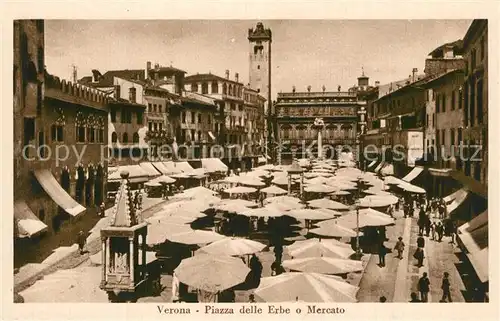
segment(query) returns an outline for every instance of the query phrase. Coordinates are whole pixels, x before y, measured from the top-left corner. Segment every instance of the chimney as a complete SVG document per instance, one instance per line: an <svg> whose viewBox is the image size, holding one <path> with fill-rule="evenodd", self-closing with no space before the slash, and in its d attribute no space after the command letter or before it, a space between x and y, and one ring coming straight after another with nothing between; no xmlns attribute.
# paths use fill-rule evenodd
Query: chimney
<svg viewBox="0 0 500 321"><path fill-rule="evenodd" d="M413 68L412 71L412 82L415 82L416 80L416 75L418 71L418 70L417 68Z"/></svg>
<svg viewBox="0 0 500 321"><path fill-rule="evenodd" d="M149 72L151 69L151 62L149 61L147 61L146 68L146 79L149 79Z"/></svg>
<svg viewBox="0 0 500 321"><path fill-rule="evenodd" d="M229 76L230 72L231 71L227 70L225 72L225 78L228 79L229 79Z"/></svg>
<svg viewBox="0 0 500 321"><path fill-rule="evenodd" d="M378 87L380 85L380 81L375 81L375 87Z"/></svg>
<svg viewBox="0 0 500 321"><path fill-rule="evenodd" d="M238 82L239 82L239 73L235 73L235 81Z"/></svg>

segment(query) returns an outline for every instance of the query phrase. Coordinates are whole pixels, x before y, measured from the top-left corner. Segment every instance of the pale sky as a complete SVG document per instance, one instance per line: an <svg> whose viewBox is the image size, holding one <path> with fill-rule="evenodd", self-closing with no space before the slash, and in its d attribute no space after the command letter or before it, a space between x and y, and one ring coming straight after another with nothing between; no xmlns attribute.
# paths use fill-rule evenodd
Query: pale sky
<svg viewBox="0 0 500 321"><path fill-rule="evenodd" d="M298 91L305 91L310 84L313 91L320 91L324 84L328 90L336 91L339 84L345 90L356 83L363 66L372 86L377 79L383 84L406 78L414 67L418 68L418 73L423 73L425 59L431 51L442 44L463 38L472 20L263 20L264 26L272 30L272 89L273 97L280 91L291 91L294 84ZM248 53L250 47L247 38L249 28L255 27L257 20L46 20L45 57L48 72L64 79L71 79L72 64L78 67L78 78L91 75L91 69L97 69L103 73L108 70L125 69L145 69L147 60L162 65L172 65L191 74L211 72L222 77L228 68L233 79L235 71L239 73L241 82L248 83Z"/></svg>

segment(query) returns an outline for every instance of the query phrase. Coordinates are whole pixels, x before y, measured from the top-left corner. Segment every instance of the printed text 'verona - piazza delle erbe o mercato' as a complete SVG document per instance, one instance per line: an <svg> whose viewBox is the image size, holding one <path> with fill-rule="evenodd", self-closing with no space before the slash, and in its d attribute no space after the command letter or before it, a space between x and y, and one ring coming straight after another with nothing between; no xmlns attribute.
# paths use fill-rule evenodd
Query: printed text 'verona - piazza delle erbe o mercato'
<svg viewBox="0 0 500 321"><path fill-rule="evenodd" d="M215 315L213 314L224 315L242 315L257 314L261 315L265 314L272 315L288 315L311 314L344 314L346 309L339 307L325 307L314 305L309 305L298 307L293 307L293 308L275 304L265 305L260 305L254 304L252 305L244 305L238 308L228 307L224 307L213 305L206 305L202 308L180 307L175 307L163 305L158 305L157 307L159 314L196 314L201 313Z"/></svg>

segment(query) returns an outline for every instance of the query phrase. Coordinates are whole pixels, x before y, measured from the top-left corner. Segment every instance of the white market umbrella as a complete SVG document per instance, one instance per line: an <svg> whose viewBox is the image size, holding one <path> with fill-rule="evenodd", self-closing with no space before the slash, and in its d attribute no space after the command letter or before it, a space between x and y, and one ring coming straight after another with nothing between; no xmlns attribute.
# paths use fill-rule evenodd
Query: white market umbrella
<svg viewBox="0 0 500 321"><path fill-rule="evenodd" d="M261 192L272 195L284 195L288 193L288 191L277 186L273 185L268 187L267 187L260 190Z"/></svg>
<svg viewBox="0 0 500 321"><path fill-rule="evenodd" d="M348 258L355 253L352 249L349 244L343 243L334 239L325 239L313 238L303 241L299 241L287 247L287 250L290 256L294 258L315 257L325 257L340 258L344 259Z"/></svg>
<svg viewBox="0 0 500 321"><path fill-rule="evenodd" d="M313 208L323 208L335 210L345 210L349 209L349 207L339 202L334 201L326 198L322 198L320 199L316 199L308 202L308 205Z"/></svg>
<svg viewBox="0 0 500 321"><path fill-rule="evenodd" d="M184 232L175 234L170 236L169 241L173 242L190 245L201 244L207 244L226 238L222 235L211 231L195 230Z"/></svg>
<svg viewBox="0 0 500 321"><path fill-rule="evenodd" d="M214 242L210 244L199 249L196 253L203 253L210 254L218 256L222 255L227 256L242 256L259 252L263 250L267 246L259 242L243 238L226 238L219 241Z"/></svg>
<svg viewBox="0 0 500 321"><path fill-rule="evenodd" d="M218 209L222 208L226 206L237 206L250 208L254 208L259 206L259 204L255 202L247 200L239 199L224 199L219 202L213 206L213 208Z"/></svg>
<svg viewBox="0 0 500 321"><path fill-rule="evenodd" d="M294 209L296 210L291 210L286 213L287 215L295 218L298 220L322 220L335 218L337 216L336 213L341 214L332 210L332 213L328 213L323 210L317 209Z"/></svg>
<svg viewBox="0 0 500 321"><path fill-rule="evenodd" d="M256 191L256 189L252 187L238 186L236 187L234 187L224 190L225 193L232 194L247 194L252 193Z"/></svg>
<svg viewBox="0 0 500 321"><path fill-rule="evenodd" d="M257 300L265 302L296 302L300 301L307 302L321 302L325 303L344 302L348 302L352 303L357 302L356 295L359 288L349 284L339 277L315 273L291 272L275 276L262 278L258 288L254 292Z"/></svg>
<svg viewBox="0 0 500 321"><path fill-rule="evenodd" d="M150 225L148 225L148 233L146 239L146 243L149 245L162 244L173 235L177 234L182 233L193 231L188 222L179 222L177 219L175 222L171 222L160 220L156 222L150 221Z"/></svg>
<svg viewBox="0 0 500 321"><path fill-rule="evenodd" d="M334 187L322 184L317 184L319 185L309 185L304 188L305 192L322 193L331 193L335 191L336 189Z"/></svg>
<svg viewBox="0 0 500 321"><path fill-rule="evenodd" d="M151 181L144 183L144 186L149 187L161 187L162 185L160 183L152 181Z"/></svg>
<svg viewBox="0 0 500 321"><path fill-rule="evenodd" d="M251 177L244 177L242 178L241 178L239 183L242 185L254 187L262 187L266 186L266 184L258 179L259 178Z"/></svg>
<svg viewBox="0 0 500 321"><path fill-rule="evenodd" d="M346 259L341 259L325 257L310 257L306 258L302 258L287 260L283 261L282 265L283 267L293 271L316 273L327 274L342 274L361 271L363 270L363 265L361 261L352 260Z"/></svg>
<svg viewBox="0 0 500 321"><path fill-rule="evenodd" d="M175 183L176 181L176 180L168 176L164 175L161 176L152 180L152 181L160 183L169 184Z"/></svg>
<svg viewBox="0 0 500 321"><path fill-rule="evenodd" d="M350 192L342 190L339 190L334 192L330 195L342 196L345 196L350 195Z"/></svg>
<svg viewBox="0 0 500 321"><path fill-rule="evenodd" d="M359 226L360 228L368 226L384 226L394 224L394 219L388 215L372 209L368 208L369 209L359 209ZM356 211L354 211L341 217L336 219L339 224L345 227L354 229L357 228L357 215Z"/></svg>
<svg viewBox="0 0 500 321"><path fill-rule="evenodd" d="M280 176L275 176L271 182L274 184L283 186L287 186L288 184L288 177L284 175Z"/></svg>
<svg viewBox="0 0 500 321"><path fill-rule="evenodd" d="M350 228L342 226L338 223L336 219L326 220L315 224L320 227L309 231L311 233L322 236L339 237L357 237L356 231ZM360 235L363 234L359 231Z"/></svg>
<svg viewBox="0 0 500 321"><path fill-rule="evenodd" d="M398 203L398 198L392 195L373 195L371 196L367 196L363 198L359 199L359 206L362 207L383 207L391 205Z"/></svg>
<svg viewBox="0 0 500 321"><path fill-rule="evenodd" d="M216 293L228 289L245 281L250 269L238 258L227 256L217 256L205 254L199 254L181 261L180 265L174 271L179 281L191 287L212 293Z"/></svg>
<svg viewBox="0 0 500 321"><path fill-rule="evenodd" d="M263 207L255 209L249 209L246 211L239 213L240 214L249 217L279 217L285 215L285 211L278 208L278 207L274 206L270 204Z"/></svg>
<svg viewBox="0 0 500 321"><path fill-rule="evenodd" d="M398 187L408 192L413 193L423 194L426 193L425 189L422 188L412 184L406 182L398 184Z"/></svg>
<svg viewBox="0 0 500 321"><path fill-rule="evenodd" d="M406 182L400 179L393 176L388 176L384 177L384 183L390 185L398 185L402 183L406 183Z"/></svg>
<svg viewBox="0 0 500 321"><path fill-rule="evenodd" d="M269 197L264 200L265 205L266 204L273 203L301 203L301 199L296 197L288 196L276 196L272 197Z"/></svg>

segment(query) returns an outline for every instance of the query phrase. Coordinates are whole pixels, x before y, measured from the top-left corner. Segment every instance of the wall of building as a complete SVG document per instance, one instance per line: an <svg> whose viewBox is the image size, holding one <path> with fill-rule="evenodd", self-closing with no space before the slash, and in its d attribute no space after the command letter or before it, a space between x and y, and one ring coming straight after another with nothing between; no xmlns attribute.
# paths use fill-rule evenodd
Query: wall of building
<svg viewBox="0 0 500 321"><path fill-rule="evenodd" d="M431 150L431 146L435 146L436 132L436 119L435 106L436 108L435 94L433 89L428 89L426 92L426 119L424 141L424 149L428 154Z"/></svg>
<svg viewBox="0 0 500 321"><path fill-rule="evenodd" d="M424 71L426 75L435 75L447 72L452 70L459 69L463 69L464 65L464 60L460 57L453 57L449 58L429 58L425 60L425 67Z"/></svg>

